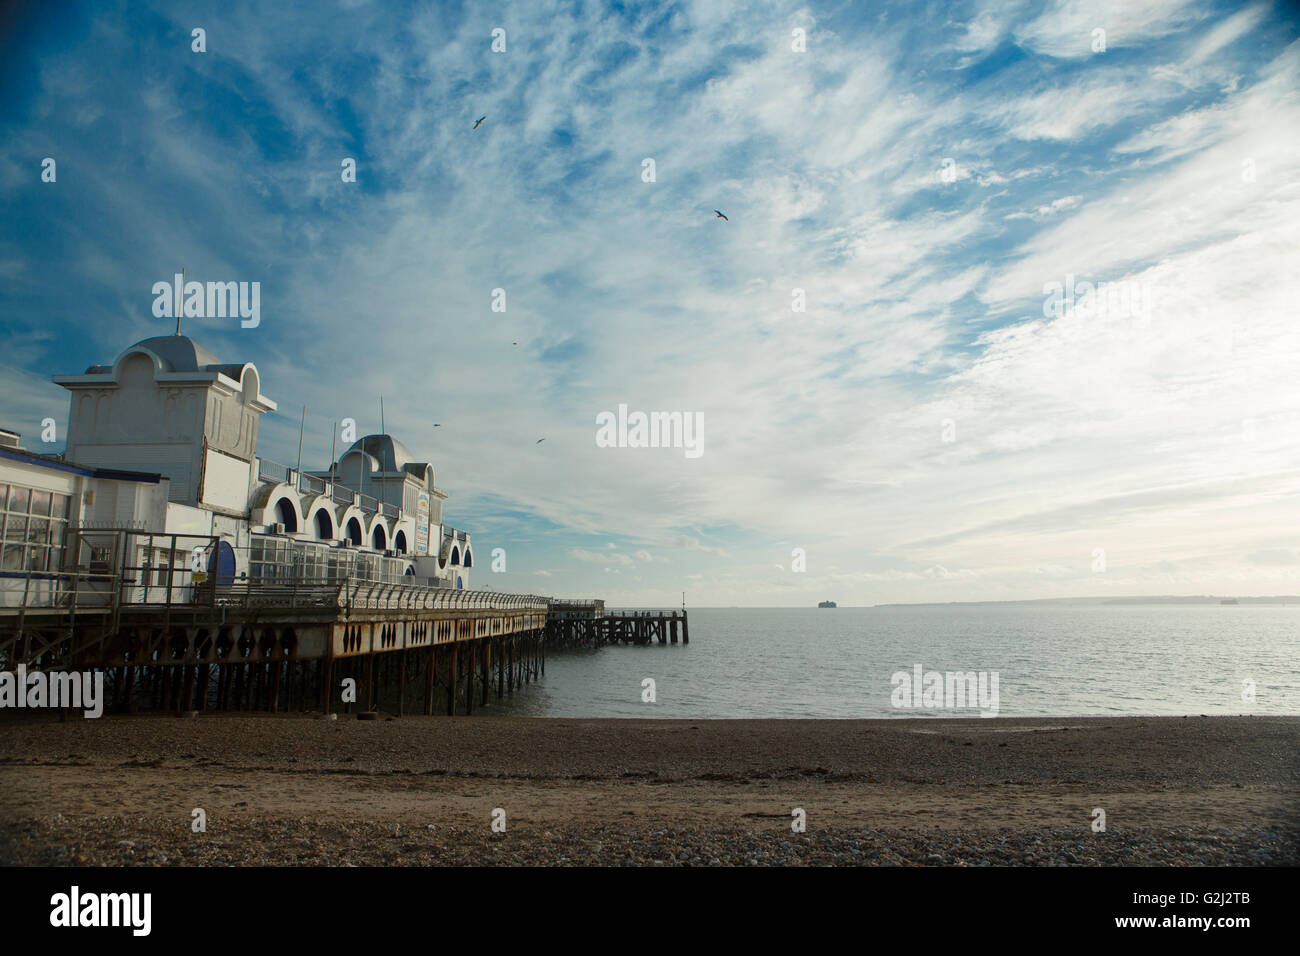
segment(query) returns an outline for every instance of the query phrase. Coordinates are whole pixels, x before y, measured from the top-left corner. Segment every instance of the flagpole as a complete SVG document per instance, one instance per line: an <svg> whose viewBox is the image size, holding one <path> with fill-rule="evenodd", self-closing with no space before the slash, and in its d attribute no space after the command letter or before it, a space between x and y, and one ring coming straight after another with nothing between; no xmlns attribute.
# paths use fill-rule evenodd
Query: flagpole
<svg viewBox="0 0 1300 956"><path fill-rule="evenodd" d="M300 437L298 449L298 457L295 478L298 490L301 491L301 465L303 438L303 434L305 426L305 416L306 406L304 403L300 427Z"/></svg>
<svg viewBox="0 0 1300 956"><path fill-rule="evenodd" d="M337 421L332 423L332 436L330 466L330 499L333 500L333 486L335 482L336 443L337 433Z"/></svg>

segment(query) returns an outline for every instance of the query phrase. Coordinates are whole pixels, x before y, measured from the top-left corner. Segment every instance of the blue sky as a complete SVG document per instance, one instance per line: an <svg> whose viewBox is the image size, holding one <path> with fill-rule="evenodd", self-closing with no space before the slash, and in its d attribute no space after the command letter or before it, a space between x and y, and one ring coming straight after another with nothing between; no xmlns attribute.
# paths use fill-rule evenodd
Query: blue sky
<svg viewBox="0 0 1300 956"><path fill-rule="evenodd" d="M66 421L67 397L48 377L103 362L174 322L153 317L151 287L185 266L190 279L260 281L262 324L192 318L183 328L225 361L254 361L280 411L263 422L261 453L292 464L306 404L305 464L325 466L335 420L377 432L382 393L388 430L434 464L449 523L474 532L481 587L606 598L626 604L791 605L1165 593L1300 592L1296 264L1300 257L1300 48L1293 6L1151 2L451 4L336 3L290 13L267 4L85 4L52 13L35 4L0 21L0 420L37 448L42 417ZM705 451L596 447L596 415L619 407L702 415ZM1067 277L1124 291L1123 307L1045 306ZM508 572L488 573L486 554L504 547ZM41 182L43 158L57 160L57 181ZM357 182L342 182L343 159L356 159ZM206 53L191 50L193 28L206 30ZM506 290L506 312L492 311L493 289Z"/></svg>

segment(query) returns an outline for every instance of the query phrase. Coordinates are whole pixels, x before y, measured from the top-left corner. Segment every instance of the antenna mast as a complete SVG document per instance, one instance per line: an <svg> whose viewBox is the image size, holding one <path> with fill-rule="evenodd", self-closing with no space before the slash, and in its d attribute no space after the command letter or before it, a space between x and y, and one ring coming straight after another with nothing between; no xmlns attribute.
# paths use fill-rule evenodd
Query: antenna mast
<svg viewBox="0 0 1300 956"><path fill-rule="evenodd" d="M298 449L298 457L296 473L296 483L301 491L301 462L302 456L303 434L305 426L305 418L306 406L304 403L300 427L300 437Z"/></svg>
<svg viewBox="0 0 1300 956"><path fill-rule="evenodd" d="M184 298L185 276L185 267L183 266L181 275L182 281L181 286L178 292L176 323L175 335L180 337L180 329Z"/></svg>

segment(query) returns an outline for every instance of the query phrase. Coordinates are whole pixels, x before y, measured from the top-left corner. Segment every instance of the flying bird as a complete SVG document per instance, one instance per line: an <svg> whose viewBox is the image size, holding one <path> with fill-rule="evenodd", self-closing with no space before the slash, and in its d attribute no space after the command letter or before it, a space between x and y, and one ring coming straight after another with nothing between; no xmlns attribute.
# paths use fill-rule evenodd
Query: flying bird
<svg viewBox="0 0 1300 956"><path fill-rule="evenodd" d="M715 209L714 211L717 217L722 219L726 221L729 221L728 217L724 215L721 211Z"/></svg>
<svg viewBox="0 0 1300 956"><path fill-rule="evenodd" d="M440 427L440 423L433 423L433 427Z"/></svg>
<svg viewBox="0 0 1300 956"><path fill-rule="evenodd" d="M539 444L544 441L545 441L545 438L539 438L535 443L535 444Z"/></svg>
<svg viewBox="0 0 1300 956"><path fill-rule="evenodd" d="M476 130L479 126L487 117L483 116L483 117L479 118L472 129Z"/></svg>

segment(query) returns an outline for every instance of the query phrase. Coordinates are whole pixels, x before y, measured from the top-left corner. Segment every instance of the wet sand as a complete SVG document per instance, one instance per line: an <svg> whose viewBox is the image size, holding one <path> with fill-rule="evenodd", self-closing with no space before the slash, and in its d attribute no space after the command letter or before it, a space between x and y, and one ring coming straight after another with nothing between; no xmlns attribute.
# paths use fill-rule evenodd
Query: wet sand
<svg viewBox="0 0 1300 956"><path fill-rule="evenodd" d="M0 724L0 862L27 864L305 864L864 863L941 865L1194 863L1249 864L1300 863L1300 717L656 721L652 720L409 717L362 722L350 717L205 715L193 719L147 716L60 721L42 717ZM207 832L191 831L193 809L206 812ZM790 829L795 807L806 813L806 833ZM1093 832L1094 807L1106 810L1106 832ZM505 833L490 828L495 809L505 810Z"/></svg>

